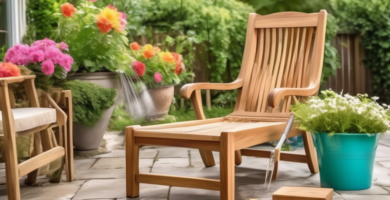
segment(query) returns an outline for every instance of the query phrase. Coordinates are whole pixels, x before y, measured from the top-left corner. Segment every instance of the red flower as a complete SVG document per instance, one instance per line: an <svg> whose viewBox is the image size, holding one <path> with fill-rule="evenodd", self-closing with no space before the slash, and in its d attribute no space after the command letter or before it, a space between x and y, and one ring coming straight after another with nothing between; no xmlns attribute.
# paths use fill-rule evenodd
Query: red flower
<svg viewBox="0 0 390 200"><path fill-rule="evenodd" d="M11 63L0 63L0 77L6 77L19 76L21 75L20 70L20 68L18 66Z"/></svg>
<svg viewBox="0 0 390 200"><path fill-rule="evenodd" d="M109 33L107 32L111 31L112 27L110 23L107 19L103 18L99 18L97 21L97 25L99 29L102 33Z"/></svg>
<svg viewBox="0 0 390 200"><path fill-rule="evenodd" d="M137 50L141 49L140 48L140 45L136 42L134 42L130 44L131 49L136 51Z"/></svg>
<svg viewBox="0 0 390 200"><path fill-rule="evenodd" d="M75 7L73 7L75 6L69 3L65 3L61 5L61 9L62 13L65 17L70 17L74 15L76 11Z"/></svg>
<svg viewBox="0 0 390 200"><path fill-rule="evenodd" d="M139 77L143 76L145 74L145 70L146 68L144 64L144 63L138 61L134 61L132 64L134 70Z"/></svg>

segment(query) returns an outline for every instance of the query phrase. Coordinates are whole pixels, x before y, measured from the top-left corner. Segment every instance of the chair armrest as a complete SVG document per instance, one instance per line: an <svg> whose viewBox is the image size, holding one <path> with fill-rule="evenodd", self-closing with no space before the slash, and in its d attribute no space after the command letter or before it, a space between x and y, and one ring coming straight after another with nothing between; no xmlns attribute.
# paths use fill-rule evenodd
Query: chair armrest
<svg viewBox="0 0 390 200"><path fill-rule="evenodd" d="M195 83L187 84L182 87L180 91L180 95L184 98L190 98L193 92L193 91L198 90L208 90L206 89L215 90L232 90L240 88L243 86L243 81L239 79L231 83Z"/></svg>
<svg viewBox="0 0 390 200"><path fill-rule="evenodd" d="M28 76L24 76L10 77L6 77L0 78L0 81L1 85L5 84L9 84L18 82L22 82L27 79L31 79L35 78L35 75L30 75ZM5 81L6 83L3 82Z"/></svg>
<svg viewBox="0 0 390 200"><path fill-rule="evenodd" d="M57 117L57 123L60 125L66 125L67 115L58 105L51 97L50 95L46 93L45 96L46 99L47 97L48 104L52 107L56 109Z"/></svg>
<svg viewBox="0 0 390 200"><path fill-rule="evenodd" d="M279 104L282 98L286 97L287 96L310 96L314 95L318 92L319 86L319 84L315 85L316 84L312 84L308 86L310 87L304 88L276 88L271 91L268 95L268 105L273 108L277 107Z"/></svg>

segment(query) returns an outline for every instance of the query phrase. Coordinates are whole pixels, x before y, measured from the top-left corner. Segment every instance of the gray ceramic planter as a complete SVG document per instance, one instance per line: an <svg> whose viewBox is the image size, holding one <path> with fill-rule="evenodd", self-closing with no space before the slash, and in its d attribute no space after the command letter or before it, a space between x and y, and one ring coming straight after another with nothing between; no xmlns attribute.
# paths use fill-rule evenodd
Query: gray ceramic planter
<svg viewBox="0 0 390 200"><path fill-rule="evenodd" d="M112 106L103 113L102 117L95 125L91 127L82 125L75 123L73 125L73 142L75 147L75 151L81 152L90 153L97 151L103 138L105 132L107 128L113 111L115 106L115 104ZM73 75L68 76L67 80L80 80L93 83L101 86L107 88L111 88L119 90L121 88L118 74L113 72L99 72L95 73L77 73Z"/></svg>

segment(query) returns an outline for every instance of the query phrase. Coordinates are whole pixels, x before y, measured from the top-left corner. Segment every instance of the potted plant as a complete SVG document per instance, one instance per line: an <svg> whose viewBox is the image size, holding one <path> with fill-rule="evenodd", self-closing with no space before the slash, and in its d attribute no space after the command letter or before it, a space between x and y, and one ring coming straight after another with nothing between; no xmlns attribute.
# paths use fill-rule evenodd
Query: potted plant
<svg viewBox="0 0 390 200"><path fill-rule="evenodd" d="M68 2L61 5L61 13L57 13L58 19L58 28L53 32L57 40L65 41L69 46L69 52L74 60L70 73L67 80L81 80L97 84L103 87L109 88L120 89L120 83L116 70L127 71L134 59L129 54L127 34L125 28L127 23L126 16L123 12L119 12L115 7L111 5L101 8L95 7L93 1L86 1L85 3L81 3L77 8ZM94 134L93 138L98 138L102 139L108 124L111 115L114 108L114 102L106 110L101 118L93 124L89 123L82 123L82 121L75 120L74 129L74 143L77 144L76 140L87 141ZM76 146L77 150L96 150L99 146L95 149L91 149L89 143L84 147L80 146ZM92 108L87 106L85 109ZM95 127L99 127L97 131Z"/></svg>
<svg viewBox="0 0 390 200"><path fill-rule="evenodd" d="M178 84L183 78L189 74L185 72L182 56L176 53L165 51L161 51L159 47L149 44L141 46L136 42L130 44L131 51L130 55L136 59L132 64L132 67L135 73L141 78L142 82L146 84L150 95L155 105L155 111L151 114L150 118L161 118L167 114L173 98L174 92L174 85Z"/></svg>
<svg viewBox="0 0 390 200"><path fill-rule="evenodd" d="M295 120L299 125L300 129L311 132L316 146L320 172L321 187L333 188L336 190L360 190L367 189L371 187L374 162L378 142L383 134L389 129L389 109L381 106L376 102L377 98L370 99L367 95L358 95L354 97L347 94L343 95L328 90L322 91L320 97L311 97L304 103L298 103L291 108L295 115Z"/></svg>

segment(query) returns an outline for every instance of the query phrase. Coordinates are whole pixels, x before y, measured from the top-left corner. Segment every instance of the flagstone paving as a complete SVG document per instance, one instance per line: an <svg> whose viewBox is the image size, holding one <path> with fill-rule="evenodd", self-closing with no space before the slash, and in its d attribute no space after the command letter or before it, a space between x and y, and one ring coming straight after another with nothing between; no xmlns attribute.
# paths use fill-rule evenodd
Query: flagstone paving
<svg viewBox="0 0 390 200"><path fill-rule="evenodd" d="M82 159L75 159L75 181L70 183L65 182L64 175L61 184L49 183L45 176L40 176L38 180L39 186L23 186L23 179L20 180L21 188L21 195L23 200L90 200L94 199L101 200L126 200L125 187L125 151L123 146L124 133L110 132L105 135L106 144L108 153ZM236 168L236 200L271 200L273 192L285 185L319 187L320 183L318 174L312 175L305 164L285 162L281 162L279 167L278 180L272 183L270 193L263 192L263 185L268 159L248 157L243 157L243 163ZM217 165L215 167L205 168L202 162L198 151L193 149L177 148L148 147L140 150L140 172L145 173L159 173L192 176L196 177L219 178L218 153L214 153ZM374 172L373 185L370 189L359 191L335 191L333 200L390 200L390 136L386 136L380 143L378 148ZM140 197L133 199L136 200L219 200L219 192L199 189L192 189L145 184L141 184ZM6 191L4 163L0 167L0 200L7 200ZM294 152L303 153L303 149L298 149Z"/></svg>

